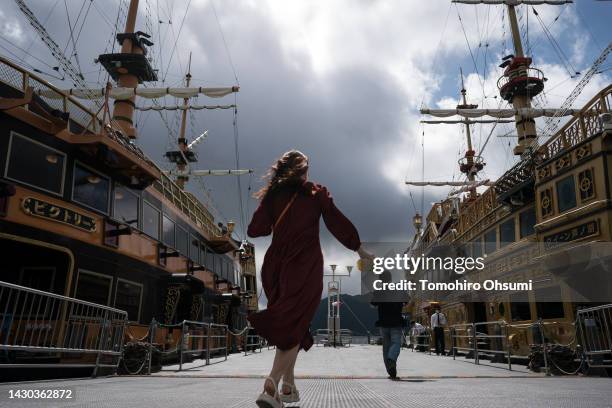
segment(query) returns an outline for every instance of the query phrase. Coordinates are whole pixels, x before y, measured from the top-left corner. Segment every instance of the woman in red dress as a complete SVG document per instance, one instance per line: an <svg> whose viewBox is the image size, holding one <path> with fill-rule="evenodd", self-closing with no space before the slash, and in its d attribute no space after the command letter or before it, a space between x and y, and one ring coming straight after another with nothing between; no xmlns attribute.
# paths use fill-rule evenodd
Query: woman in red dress
<svg viewBox="0 0 612 408"><path fill-rule="evenodd" d="M284 154L271 169L269 184L255 195L261 200L248 228L248 236L253 237L266 236L273 233L272 242L266 253L261 270L262 285L268 300L267 309L250 315L248 319L259 335L277 348L272 369L264 384L264 391L256 401L259 407L268 408L283 407L282 402L298 402L299 396L294 384L293 372L297 355L300 349L307 351L314 343L309 328L312 319L320 303L323 286L323 260L319 238L319 222L321 215L328 229L344 246L359 253L361 257L372 257L361 246L360 238L355 227L336 207L326 187L307 181L308 159L303 153L293 150ZM282 376L283 386L279 394L278 385Z"/></svg>

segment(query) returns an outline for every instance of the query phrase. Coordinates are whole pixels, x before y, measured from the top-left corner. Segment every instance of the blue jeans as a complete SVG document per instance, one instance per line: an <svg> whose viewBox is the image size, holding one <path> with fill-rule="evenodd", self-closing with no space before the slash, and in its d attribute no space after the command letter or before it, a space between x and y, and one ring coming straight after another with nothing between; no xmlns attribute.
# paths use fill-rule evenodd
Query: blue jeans
<svg viewBox="0 0 612 408"><path fill-rule="evenodd" d="M402 343L403 331L401 327L393 327L389 328L381 327L380 332L382 338L383 350L383 357L386 368L387 366L387 360L389 359L396 363L399 356Z"/></svg>

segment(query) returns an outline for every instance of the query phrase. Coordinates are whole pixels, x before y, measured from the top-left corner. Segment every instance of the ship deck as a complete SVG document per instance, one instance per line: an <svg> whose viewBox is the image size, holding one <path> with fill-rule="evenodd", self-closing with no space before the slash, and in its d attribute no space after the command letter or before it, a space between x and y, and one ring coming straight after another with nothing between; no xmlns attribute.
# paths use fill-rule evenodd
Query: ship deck
<svg viewBox="0 0 612 408"><path fill-rule="evenodd" d="M518 406L541 407L608 407L611 378L579 377L549 377L529 372L523 367L515 366L513 372L494 364L476 365L463 357L456 359L402 350L398 364L400 381L389 381L382 366L380 346L357 345L339 349L316 347L301 355L296 367L297 384L302 398L302 402L286 406L321 408L333 407L368 408L391 407L514 407ZM238 354L229 355L228 361L213 362L206 367L201 360L186 364L179 373L177 366L172 366L150 376L120 377L4 384L0 385L0 406L43 407L54 406L83 407L87 406L106 407L252 407L274 355L274 351L265 349L260 353L246 355ZM70 401L8 400L8 391L12 389L44 389L72 389L75 397Z"/></svg>

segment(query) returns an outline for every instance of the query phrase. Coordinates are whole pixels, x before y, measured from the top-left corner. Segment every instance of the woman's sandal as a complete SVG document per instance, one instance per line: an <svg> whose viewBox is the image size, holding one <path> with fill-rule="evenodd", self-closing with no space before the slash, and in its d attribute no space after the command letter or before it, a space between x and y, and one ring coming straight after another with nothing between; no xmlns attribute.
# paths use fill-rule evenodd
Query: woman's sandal
<svg viewBox="0 0 612 408"><path fill-rule="evenodd" d="M295 385L296 384L284 383L283 382L283 386L281 388L280 399L285 403L292 403L300 401L299 393ZM286 386L291 390L289 394L284 392L284 387Z"/></svg>
<svg viewBox="0 0 612 408"><path fill-rule="evenodd" d="M257 406L260 408L283 408L284 406L278 391L277 386L273 378L267 377L265 381L271 381L274 388L274 396L272 396L265 391L265 382L264 383L264 390L259 396L256 401Z"/></svg>

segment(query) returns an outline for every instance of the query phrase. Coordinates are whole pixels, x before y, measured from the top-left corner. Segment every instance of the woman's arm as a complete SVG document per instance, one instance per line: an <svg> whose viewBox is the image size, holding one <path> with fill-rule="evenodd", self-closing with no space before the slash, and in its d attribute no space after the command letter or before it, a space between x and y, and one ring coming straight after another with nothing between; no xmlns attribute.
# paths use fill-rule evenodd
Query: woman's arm
<svg viewBox="0 0 612 408"><path fill-rule="evenodd" d="M360 237L357 230L348 218L336 207L330 194L325 187L321 187L317 193L321 206L324 222L328 229L336 239L346 247L354 251L360 250L361 245Z"/></svg>
<svg viewBox="0 0 612 408"><path fill-rule="evenodd" d="M261 200L261 201L258 207L254 213L251 221L248 227L247 235L252 238L269 235L272 231L273 222L272 221L272 217L270 213L270 209L268 205L268 200L265 198Z"/></svg>

